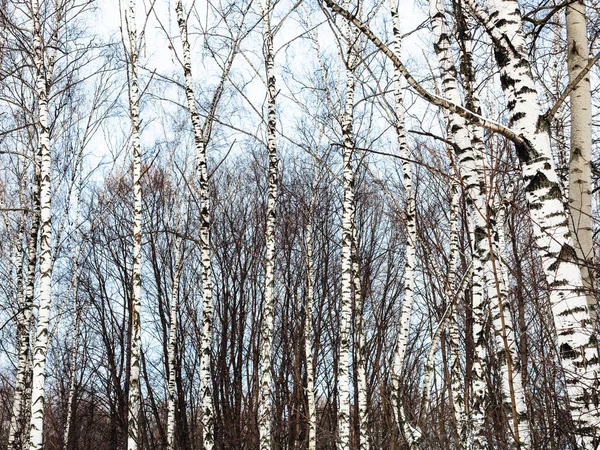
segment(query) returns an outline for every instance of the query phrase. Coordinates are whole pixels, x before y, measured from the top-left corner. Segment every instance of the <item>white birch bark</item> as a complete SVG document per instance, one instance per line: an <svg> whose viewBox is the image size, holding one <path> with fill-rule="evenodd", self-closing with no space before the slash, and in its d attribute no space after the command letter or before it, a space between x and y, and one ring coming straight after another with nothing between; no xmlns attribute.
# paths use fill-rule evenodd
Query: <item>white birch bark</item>
<svg viewBox="0 0 600 450"><path fill-rule="evenodd" d="M468 446L477 449L481 449L486 448L485 440L482 435L485 418L485 414L486 400L485 396L487 389L485 378L484 367L487 357L485 347L484 322L487 315L484 301L482 281L482 270L480 258L473 258L472 292L473 335L475 351L472 366L472 371L471 375L472 379L470 410L470 426L468 432Z"/></svg>
<svg viewBox="0 0 600 450"><path fill-rule="evenodd" d="M40 209L40 172L38 163L35 168L33 196L33 215L27 240L27 258L28 262L26 276L25 296L23 300L22 309L19 316L18 355L17 373L13 400L11 420L9 427L8 450L19 450L26 445L22 440L28 438L24 425L27 399L29 392L27 388L27 380L29 376L30 362L31 320L32 322L38 239L41 218ZM34 160L39 162L39 146Z"/></svg>
<svg viewBox="0 0 600 450"><path fill-rule="evenodd" d="M175 417L177 396L176 387L176 355L175 355L177 335L177 317L179 309L179 287L182 269L183 269L183 259L181 253L181 239L177 236L175 236L174 260L175 268L172 285L170 315L168 350L168 368L169 372L168 381L168 397L167 438L167 446L168 450L175 450L175 433L176 419ZM176 230L179 231L179 226Z"/></svg>
<svg viewBox="0 0 600 450"><path fill-rule="evenodd" d="M354 73L352 69L354 54L352 46L353 40L353 33L348 22L344 21L343 29L348 47L344 56L346 64L346 80L345 107L341 122L343 151L343 200L342 223L342 241L340 323L339 337L338 370L337 376L338 382L338 429L337 450L350 450L350 376L349 372L350 358L350 327L352 312L353 269L352 260L353 223L355 218L354 181L354 171L352 163L352 158L354 149L353 130L354 95L355 82Z"/></svg>
<svg viewBox="0 0 600 450"><path fill-rule="evenodd" d="M45 68L43 40L43 32L39 0L32 0L34 66L36 77L36 93L38 105L38 136L40 176L40 280L39 301L35 345L33 350L31 408L29 444L30 450L41 450L43 441L43 433L45 398L46 358L48 343L48 331L51 301L52 257L51 248L51 156L48 126L48 102L47 77L51 77L52 73L46 73Z"/></svg>
<svg viewBox="0 0 600 450"><path fill-rule="evenodd" d="M516 341L515 333L512 322L506 328L507 332L507 343L511 356L512 361L514 365L512 373L514 389L515 410L520 440L521 448L530 448L532 444L531 439L531 432L525 388L521 371L521 364L518 345ZM508 202L511 198L515 184L511 183L503 201L495 208L496 214L496 225L495 229L496 233L495 237L497 242L493 252L497 255L495 258L495 263L498 267L497 272L499 272L500 297L502 300L502 308L507 311L510 306L508 301L509 289L509 272L506 262L505 251L506 247L505 230L506 210ZM509 312L506 317L512 319Z"/></svg>
<svg viewBox="0 0 600 450"><path fill-rule="evenodd" d="M270 450L272 441L272 400L271 395L272 373L272 347L274 323L274 284L275 244L276 206L278 190L278 158L276 144L276 92L274 63L273 40L271 25L272 5L270 0L262 0L263 32L267 86L267 148L269 156L267 214L265 236L266 249L265 268L265 291L263 305L263 314L260 332L261 339L260 358L260 383L259 428L260 450Z"/></svg>
<svg viewBox="0 0 600 450"><path fill-rule="evenodd" d="M411 163L409 161L411 156L406 142L403 99L402 74L395 65L393 78L395 102L395 129L397 136L399 155L402 159L403 181L406 198L406 227L407 231L406 258L404 273L404 293L400 321L400 325L394 355L391 377L392 384L391 403L400 432L405 438L411 447L421 438L421 432L409 424L404 416L404 407L401 403L400 396L400 385L408 338L415 283L414 273L415 269L417 236L416 221L416 206ZM392 22L393 40L390 48L399 59L401 51L401 43L400 24L397 7L396 0L389 0L389 6Z"/></svg>
<svg viewBox="0 0 600 450"><path fill-rule="evenodd" d="M457 446L463 449L467 447L467 426L465 390L461 387L461 380L465 380L462 375L460 365L460 336L458 316L458 312L456 308L450 316L448 327L448 338L450 353L450 359L451 395L455 419L457 426L457 434L460 440ZM456 281L459 258L459 251L458 216L459 202L461 197L459 189L454 186L451 199L450 216L450 260L446 293L448 298L454 287ZM461 291L459 290L456 295L460 295Z"/></svg>
<svg viewBox="0 0 600 450"><path fill-rule="evenodd" d="M364 326L364 301L363 301L358 250L358 238L355 220L353 220L352 227L352 265L354 294L355 316L355 352L356 356L355 365L355 369L357 373L357 409L359 424L359 450L369 450L368 427L367 380L367 359L365 343Z"/></svg>
<svg viewBox="0 0 600 450"><path fill-rule="evenodd" d="M133 233L134 238L132 276L131 335L130 365L128 403L128 429L127 450L136 450L139 445L139 419L141 403L140 376L141 334L141 322L140 318L141 302L141 249L142 216L141 169L140 119L139 114L139 94L137 66L139 56L136 23L136 0L130 0L127 18L127 27L129 42L128 55L129 85L129 101L132 131L133 169L133 198L134 202Z"/></svg>
<svg viewBox="0 0 600 450"><path fill-rule="evenodd" d="M590 78L588 73L570 93L570 115L571 121L570 144L569 179L568 197L573 227L574 247L580 262L580 266L591 319L595 322L596 316L596 302L594 292L594 277L590 267L593 263L593 240L591 181L592 121L592 104ZM588 64L589 58L586 17L586 7L583 1L579 0L566 5L567 57L567 65L570 84Z"/></svg>
<svg viewBox="0 0 600 450"><path fill-rule="evenodd" d="M201 207L200 218L200 244L202 275L202 292L203 302L200 368L200 382L203 431L203 443L206 450L212 449L214 445L214 409L212 401L212 390L211 365L213 318L212 283L212 269L210 243L210 209L206 147L208 131L205 133L201 126L200 119L195 103L191 65L190 47L187 30L187 25L181 0L177 0L176 6L177 18L180 31L183 50L183 56L187 106L190 113L196 149L196 174ZM207 125L212 121L212 117L207 117ZM210 129L209 124L205 127Z"/></svg>
<svg viewBox="0 0 600 450"><path fill-rule="evenodd" d="M79 254L75 259L73 282L73 332L72 343L71 366L69 385L69 392L67 402L67 415L65 421L65 426L63 434L63 449L66 450L69 448L69 441L71 428L75 405L75 387L77 376L78 352L80 329L80 307L78 301L78 286L79 282L78 269L78 264Z"/></svg>
<svg viewBox="0 0 600 450"><path fill-rule="evenodd" d="M314 362L312 348L312 322L314 298L314 265L313 222L317 196L318 180L318 168L316 158L313 158L315 176L312 188L312 195L305 236L307 275L307 285L305 309L304 338L304 346L306 362L306 372L307 384L306 388L307 398L308 433L308 450L316 450L316 433L317 423L314 384Z"/></svg>
<svg viewBox="0 0 600 450"><path fill-rule="evenodd" d="M496 253L497 247L493 241L498 235L498 225L493 208L488 208L484 188L487 182L485 175L489 170L483 156L486 152L484 138L483 128L474 124L469 124L473 148L476 158L479 179L482 190L475 204L479 210L474 227L473 242L476 254L483 264L483 274L487 296L487 301L490 306L494 331L496 356L502 376L502 400L505 414L512 423L512 431L511 435L517 448L529 448L531 444L530 440L528 416L521 375L519 371L519 356L514 336L513 323L507 289L501 277L499 262ZM466 92L466 104L471 111L480 111L479 99L473 90L476 80L472 64L472 52L471 29L462 16L461 31L461 63ZM459 15L464 13L459 9Z"/></svg>
<svg viewBox="0 0 600 450"><path fill-rule="evenodd" d="M12 411L11 420L9 426L8 449L10 450L21 445L16 443L22 433L22 410L25 372L30 336L31 309L26 303L23 293L23 254L25 251L20 241L17 253L16 267L15 269L17 282L16 285L18 309L17 342L17 352L18 357L16 383L13 398Z"/></svg>

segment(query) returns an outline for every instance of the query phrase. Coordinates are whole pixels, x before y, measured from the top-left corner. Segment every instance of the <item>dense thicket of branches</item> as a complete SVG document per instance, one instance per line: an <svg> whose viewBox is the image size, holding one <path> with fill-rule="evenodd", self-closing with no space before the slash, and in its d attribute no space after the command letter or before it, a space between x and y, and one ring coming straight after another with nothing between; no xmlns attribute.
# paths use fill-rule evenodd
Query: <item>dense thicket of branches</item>
<svg viewBox="0 0 600 450"><path fill-rule="evenodd" d="M68 0L0 0L0 449L366 449L600 448L600 383L598 377L598 222L600 6L594 1L434 0L427 2L365 1L131 0L130 5Z"/></svg>

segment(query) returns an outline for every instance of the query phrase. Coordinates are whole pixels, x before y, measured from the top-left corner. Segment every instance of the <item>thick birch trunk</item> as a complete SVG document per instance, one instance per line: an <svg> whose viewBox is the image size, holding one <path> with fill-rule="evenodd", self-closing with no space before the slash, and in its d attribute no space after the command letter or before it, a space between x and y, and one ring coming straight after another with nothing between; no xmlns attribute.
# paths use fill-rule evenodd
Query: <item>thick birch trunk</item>
<svg viewBox="0 0 600 450"><path fill-rule="evenodd" d="M48 125L48 100L47 77L51 77L51 73L45 73L43 38L43 32L40 9L38 0L32 0L34 63L36 78L36 94L38 102L38 136L40 175L40 285L36 338L33 353L33 362L29 448L33 450L38 450L42 449L45 399L46 357L48 342L48 331L51 301L52 258L51 251L51 158Z"/></svg>
<svg viewBox="0 0 600 450"><path fill-rule="evenodd" d="M214 445L214 409L212 401L212 390L211 367L213 321L212 282L212 269L210 243L210 209L206 147L207 138L200 123L200 117L196 108L191 67L190 47L188 37L186 21L181 0L178 0L176 6L178 24L180 30L183 52L184 71L187 103L191 118L196 149L196 174L201 205L200 222L200 245L202 272L202 291L203 301L200 376L203 432L203 443L206 450L212 449ZM212 117L208 117L206 123L212 122Z"/></svg>
<svg viewBox="0 0 600 450"><path fill-rule="evenodd" d="M141 155L140 132L139 103L139 94L137 70L138 56L138 43L136 27L136 0L130 0L127 21L127 27L129 38L129 76L130 80L129 99L130 113L132 125L133 167L133 194L134 206L133 229L134 245L133 249L131 325L131 344L130 367L128 401L128 431L127 450L136 450L140 442L139 429L139 419L141 399L140 382L141 328L140 314L141 304L141 252L142 248L141 239L142 224L141 219L142 212L141 175Z"/></svg>
<svg viewBox="0 0 600 450"><path fill-rule="evenodd" d="M594 292L594 277L590 266L594 263L593 252L593 241L591 178L592 121L592 104L590 78L588 73L577 85L570 94L570 114L571 122L570 145L569 178L569 203L573 227L574 246L579 261L591 319L595 322L596 318L596 302ZM586 8L584 2L580 0L566 5L567 55L567 62L569 81L572 82L586 66L589 60L586 18Z"/></svg>
<svg viewBox="0 0 600 450"><path fill-rule="evenodd" d="M395 128L397 136L399 154L402 159L403 180L406 196L406 227L407 231L406 258L404 273L404 293L400 321L400 326L395 349L391 376L392 384L391 403L400 432L412 447L421 438L421 432L412 426L405 420L403 406L400 400L400 384L408 339L415 281L414 275L416 256L417 231L416 226L416 207L413 183L412 167L409 161L411 156L407 145L404 122L403 89L401 80L402 74L395 65L393 78L395 101ZM391 47L396 56L400 57L401 43L400 24L395 0L389 0L389 7L392 20L393 40Z"/></svg>
<svg viewBox="0 0 600 450"><path fill-rule="evenodd" d="M266 247L265 270L265 292L263 306L263 314L260 332L261 336L260 361L261 374L260 381L259 428L260 450L270 450L272 441L272 400L271 395L272 373L272 347L274 323L274 286L275 242L276 207L278 188L278 159L276 145L276 94L273 47L271 24L272 5L270 0L263 0L262 5L265 60L267 83L267 106L268 110L267 125L267 147L269 156L267 213L265 237Z"/></svg>

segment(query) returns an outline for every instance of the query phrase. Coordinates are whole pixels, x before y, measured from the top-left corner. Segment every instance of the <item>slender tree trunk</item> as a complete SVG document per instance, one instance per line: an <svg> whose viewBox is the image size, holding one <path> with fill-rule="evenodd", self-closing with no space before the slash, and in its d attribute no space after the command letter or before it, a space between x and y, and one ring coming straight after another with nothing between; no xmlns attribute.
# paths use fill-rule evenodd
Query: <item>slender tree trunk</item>
<svg viewBox="0 0 600 450"><path fill-rule="evenodd" d="M141 301L141 256L142 246L141 242L142 222L141 163L140 126L139 109L139 93L137 69L138 57L138 40L136 26L136 0L130 0L127 18L127 28L129 40L128 65L130 86L129 91L129 103L132 128L133 168L133 198L134 202L133 233L134 241L132 275L131 340L128 402L128 431L127 450L136 450L141 443L140 438L140 426L139 421L141 402L140 377L141 335L141 323L140 319Z"/></svg>
<svg viewBox="0 0 600 450"><path fill-rule="evenodd" d="M355 215L354 182L355 175L352 160L354 150L353 127L354 97L355 81L353 69L354 60L353 39L353 33L349 23L344 21L345 38L348 47L344 57L346 65L346 79L345 108L342 118L343 162L343 200L342 223L342 241L340 323L339 338L338 367L337 377L338 381L338 414L337 421L338 429L337 450L350 450L350 375L349 371L350 361L350 327L352 316L353 267L352 256L352 246Z"/></svg>
<svg viewBox="0 0 600 450"><path fill-rule="evenodd" d="M48 343L48 329L50 316L52 267L51 240L51 160L48 124L48 82L47 78L52 76L51 72L46 74L44 61L43 32L40 8L38 0L32 0L34 63L36 78L36 93L38 104L38 136L40 176L40 283L36 338L33 353L33 365L29 446L30 450L41 450L43 441L43 433L45 398L46 358Z"/></svg>
<svg viewBox="0 0 600 450"><path fill-rule="evenodd" d="M457 426L457 434L460 440L458 444L458 448L463 449L467 448L467 428L466 405L464 396L465 390L461 388L461 382L464 378L461 376L460 365L460 347L459 343L460 337L458 311L456 308L454 312L450 317L448 328L448 338L450 350L450 362L451 394L454 410L454 414ZM450 260L448 278L448 287L446 291L447 299L452 292L456 281L459 258L458 209L461 195L459 189L454 187L451 200L450 219L451 226L450 235Z"/></svg>
<svg viewBox="0 0 600 450"><path fill-rule="evenodd" d="M308 431L307 433L308 450L316 450L316 433L317 423L315 399L314 384L314 364L312 348L312 321L314 298L314 263L313 226L314 214L317 195L318 181L318 172L316 159L312 159L315 166L315 177L312 192L312 196L307 225L306 226L306 236L305 240L306 250L307 280L307 288L305 308L304 338L305 348L307 387L306 385L307 401Z"/></svg>
<svg viewBox="0 0 600 450"><path fill-rule="evenodd" d="M471 267L469 267L455 293L453 289L448 288L446 292L447 304L446 308L432 336L429 352L425 364L421 400L419 414L419 425L422 431L427 426L426 422L426 418L431 396L431 382L432 378L435 374L435 356L441 341L443 331L450 323L453 316L455 303L460 294L464 289L471 272Z"/></svg>
<svg viewBox="0 0 600 450"><path fill-rule="evenodd" d="M73 296L73 332L72 341L71 370L69 384L69 391L67 403L67 415L65 421L65 426L63 436L63 446L64 450L68 450L69 446L70 434L73 416L75 412L75 394L77 374L78 353L80 329L80 306L78 301L79 285L79 261L83 244L82 233L78 231L75 232L76 246L73 250L73 272L72 276ZM79 179L77 186L77 193L75 211L75 226L79 229L79 214L81 199L83 174L79 172ZM78 171L82 170L81 165ZM77 168L75 175L77 177Z"/></svg>
<svg viewBox="0 0 600 450"><path fill-rule="evenodd" d="M182 269L183 269L183 260L181 252L181 239L175 236L174 262L175 266L171 297L170 319L169 328L169 337L167 353L169 375L168 382L168 403L167 434L167 444L168 450L175 450L175 436L177 396L176 381L176 361L177 319L179 308L179 287Z"/></svg>
<svg viewBox="0 0 600 450"><path fill-rule="evenodd" d="M268 110L267 125L267 147L269 156L267 213L265 237L266 248L265 269L265 291L263 305L263 314L260 332L261 337L260 360L260 388L259 421L260 450L270 450L272 443L272 400L271 395L272 373L272 347L274 324L274 277L275 255L275 242L276 208L278 189L278 158L276 144L276 93L274 63L273 40L271 25L271 19L272 9L271 0L262 0L263 28L267 85L267 106Z"/></svg>
<svg viewBox="0 0 600 450"><path fill-rule="evenodd" d="M33 309L35 282L35 276L37 261L38 236L40 228L41 215L40 210L40 186L41 182L39 168L36 166L34 175L33 206L33 215L27 242L27 257L28 261L25 292L22 307L19 318L20 323L17 372L11 419L9 430L8 450L20 450L27 445L21 440L29 438L24 428L26 407L30 392L27 388L27 382L30 375L30 354L31 322ZM40 161L38 148L35 161Z"/></svg>
<svg viewBox="0 0 600 450"><path fill-rule="evenodd" d="M513 364L512 377L513 377L515 404L515 410L522 449L532 447L528 407L526 400L527 399L523 373L523 366L519 352L519 346L516 340L515 331L512 324L512 316L510 312L505 316L511 319L511 323L505 328L507 331L507 343ZM510 306L509 297L509 272L506 262L506 240L505 235L506 207L506 202L502 201L495 209L496 213L495 219L496 221L495 232L493 247L494 261L500 289L500 296L502 307L505 311L509 311ZM504 198L512 199L512 190L515 188L512 182Z"/></svg>
<svg viewBox="0 0 600 450"><path fill-rule="evenodd" d="M409 424L405 418L404 407L400 398L400 385L408 339L415 281L416 244L418 239L416 225L416 206L412 170L410 161L411 157L406 141L404 117L402 74L395 66L393 78L395 101L395 127L398 143L398 151L402 161L403 177L406 199L406 227L407 231L406 254L406 259L404 271L404 293L400 321L400 326L395 349L391 377L392 385L391 402L400 433L404 436L411 447L421 438L421 432ZM401 52L401 40L399 16L395 0L389 0L389 7L392 20L393 39L391 47L393 52L399 57Z"/></svg>
<svg viewBox="0 0 600 450"><path fill-rule="evenodd" d="M73 417L75 410L75 394L77 374L78 352L80 329L80 307L78 301L78 286L79 282L78 267L78 263L79 255L75 256L76 262L74 266L73 283L73 332L72 343L71 366L69 385L69 391L67 403L67 415L65 421L65 426L63 436L63 446L64 450L68 450L69 447L70 433Z"/></svg>
<svg viewBox="0 0 600 450"><path fill-rule="evenodd" d="M356 356L355 367L357 374L357 410L359 425L359 450L369 450L368 415L367 380L367 360L364 330L364 303L361 284L358 248L358 238L355 220L354 219L352 233L352 264L355 312L356 321L355 326L355 331L356 335L355 339L356 345L355 352Z"/></svg>
<svg viewBox="0 0 600 450"><path fill-rule="evenodd" d="M212 268L210 242L210 207L206 150L208 132L203 130L195 103L191 65L190 46L188 38L187 25L181 0L177 0L176 9L182 44L187 105L190 113L196 149L196 173L201 206L200 219L200 245L202 272L202 290L203 304L200 372L203 436L203 442L205 450L211 450L214 445L214 407L212 401L212 390L211 367L213 319L212 282ZM209 124L213 118L208 116L206 123ZM210 128L208 124L205 128ZM215 98L219 95L219 91Z"/></svg>
<svg viewBox="0 0 600 450"><path fill-rule="evenodd" d="M484 369L487 359L485 340L485 324L486 310L483 296L482 275L482 268L479 258L473 258L472 291L473 328L474 350L474 355L471 375L472 385L471 394L472 396L469 411L469 418L471 422L468 433L468 446L477 449L482 449L486 447L485 440L482 435L485 419L486 397L487 387L485 377Z"/></svg>
<svg viewBox="0 0 600 450"><path fill-rule="evenodd" d="M27 305L23 291L23 261L25 249L23 248L21 240L21 233L19 233L19 247L17 253L16 270L16 284L18 309L17 339L18 347L18 353L17 374L13 399L12 412L9 428L8 449L12 450L20 447L20 438L22 434L22 411L25 371L29 346L30 336L31 308Z"/></svg>
<svg viewBox="0 0 600 450"><path fill-rule="evenodd" d="M596 302L594 292L594 275L591 268L594 261L593 244L591 181L592 119L592 104L590 78L588 73L578 84L570 94L570 114L571 122L570 145L569 178L569 203L572 219L574 247L579 260L590 316L594 324L596 320ZM579 0L566 5L567 57L567 62L569 81L573 82L581 70L588 64L589 58L586 19L586 7L583 1Z"/></svg>

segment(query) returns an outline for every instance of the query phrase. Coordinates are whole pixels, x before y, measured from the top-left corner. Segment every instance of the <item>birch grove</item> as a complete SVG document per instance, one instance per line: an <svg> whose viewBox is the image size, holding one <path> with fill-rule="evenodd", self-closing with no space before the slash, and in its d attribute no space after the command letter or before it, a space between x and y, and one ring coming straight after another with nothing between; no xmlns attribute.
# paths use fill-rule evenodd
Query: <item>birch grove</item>
<svg viewBox="0 0 600 450"><path fill-rule="evenodd" d="M213 449L593 449L600 446L600 411L597 309L600 86L600 6L591 1L459 0L287 0L149 1L0 0L0 435L0 449L196 450Z"/></svg>

